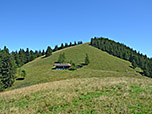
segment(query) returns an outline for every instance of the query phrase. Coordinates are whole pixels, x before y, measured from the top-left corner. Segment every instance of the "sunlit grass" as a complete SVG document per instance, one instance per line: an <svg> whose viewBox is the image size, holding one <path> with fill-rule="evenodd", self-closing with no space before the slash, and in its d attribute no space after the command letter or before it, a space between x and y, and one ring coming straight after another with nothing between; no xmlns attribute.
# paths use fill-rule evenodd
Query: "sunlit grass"
<svg viewBox="0 0 152 114"><path fill-rule="evenodd" d="M143 77L144 78L139 79L135 77L105 77L99 78L95 77L93 78L89 78L73 79L53 82L41 84L14 90L5 92L0 94L0 113L24 113L28 114L33 113L100 113L152 113L152 107L151 109L152 101L152 92L151 79Z"/></svg>

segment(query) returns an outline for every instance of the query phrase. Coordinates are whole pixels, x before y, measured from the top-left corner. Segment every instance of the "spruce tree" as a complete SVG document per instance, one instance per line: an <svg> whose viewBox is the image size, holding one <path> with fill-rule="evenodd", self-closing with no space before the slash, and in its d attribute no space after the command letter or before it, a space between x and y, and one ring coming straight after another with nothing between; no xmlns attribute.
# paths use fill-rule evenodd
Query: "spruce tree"
<svg viewBox="0 0 152 114"><path fill-rule="evenodd" d="M39 57L39 54L37 50L35 52L36 57Z"/></svg>
<svg viewBox="0 0 152 114"><path fill-rule="evenodd" d="M76 41L74 41L74 45L77 45Z"/></svg>
<svg viewBox="0 0 152 114"><path fill-rule="evenodd" d="M21 75L24 79L26 76L26 71L24 70L22 70Z"/></svg>
<svg viewBox="0 0 152 114"><path fill-rule="evenodd" d="M50 46L48 46L46 53L46 57L50 56L51 54L52 56L52 50Z"/></svg>
<svg viewBox="0 0 152 114"><path fill-rule="evenodd" d="M30 53L30 61L34 60L36 57L35 53L31 50Z"/></svg>
<svg viewBox="0 0 152 114"><path fill-rule="evenodd" d="M12 86L15 80L16 66L14 58L9 54L6 52L4 52L1 57L1 63L0 70L1 68L0 72L1 76L0 75L1 86L3 83L3 87L4 89Z"/></svg>
<svg viewBox="0 0 152 114"><path fill-rule="evenodd" d="M39 57L42 56L42 53L40 49L39 51L38 54L39 52Z"/></svg>
<svg viewBox="0 0 152 114"><path fill-rule="evenodd" d="M63 43L61 43L61 45L60 49L63 49L64 47Z"/></svg>
<svg viewBox="0 0 152 114"><path fill-rule="evenodd" d="M90 63L89 58L87 53L85 59L85 64L88 65Z"/></svg>
<svg viewBox="0 0 152 114"><path fill-rule="evenodd" d="M2 92L5 88L4 89L4 85L0 80L0 92ZM1 80L1 75L0 78Z"/></svg>
<svg viewBox="0 0 152 114"><path fill-rule="evenodd" d="M28 63L30 60L30 53L29 48L27 48L25 54L25 63Z"/></svg>
<svg viewBox="0 0 152 114"><path fill-rule="evenodd" d="M71 63L71 67L70 70L76 70L76 66L75 63Z"/></svg>
<svg viewBox="0 0 152 114"><path fill-rule="evenodd" d="M9 53L9 49L5 46L4 47L4 51L7 53Z"/></svg>
<svg viewBox="0 0 152 114"><path fill-rule="evenodd" d="M69 46L67 45L69 44L65 43L65 48Z"/></svg>
<svg viewBox="0 0 152 114"><path fill-rule="evenodd" d="M45 52L43 48L42 55L45 55Z"/></svg>
<svg viewBox="0 0 152 114"><path fill-rule="evenodd" d="M58 46L56 45L53 51L57 51L58 50Z"/></svg>
<svg viewBox="0 0 152 114"><path fill-rule="evenodd" d="M62 56L61 52L58 58L58 62L61 63L62 63L63 59Z"/></svg>
<svg viewBox="0 0 152 114"><path fill-rule="evenodd" d="M123 56L123 59L128 60L129 60L129 56L127 52L125 52Z"/></svg>
<svg viewBox="0 0 152 114"><path fill-rule="evenodd" d="M135 61L134 59L132 62L133 69L134 67L134 70L137 66L136 62Z"/></svg>
<svg viewBox="0 0 152 114"><path fill-rule="evenodd" d="M18 53L16 53L15 56L15 60L18 67L21 67L22 63L21 65L21 61Z"/></svg>
<svg viewBox="0 0 152 114"><path fill-rule="evenodd" d="M58 60L59 63L64 63L66 59L65 54L63 52L62 54L60 53Z"/></svg>
<svg viewBox="0 0 152 114"><path fill-rule="evenodd" d="M72 42L70 42L69 46L72 46Z"/></svg>
<svg viewBox="0 0 152 114"><path fill-rule="evenodd" d="M19 50L19 55L21 63L21 66L26 63L25 58L25 51L22 49Z"/></svg>
<svg viewBox="0 0 152 114"><path fill-rule="evenodd" d="M82 41L78 41L78 45L83 43L82 42Z"/></svg>

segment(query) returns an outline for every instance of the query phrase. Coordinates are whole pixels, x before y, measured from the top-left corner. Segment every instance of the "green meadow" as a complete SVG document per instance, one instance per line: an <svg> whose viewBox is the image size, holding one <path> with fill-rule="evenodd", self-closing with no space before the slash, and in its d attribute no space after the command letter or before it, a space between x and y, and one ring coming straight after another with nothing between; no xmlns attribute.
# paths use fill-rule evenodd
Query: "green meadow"
<svg viewBox="0 0 152 114"><path fill-rule="evenodd" d="M21 69L24 69L27 73L25 80L17 81L16 82L12 88L14 89L31 85L36 84L55 81L69 79L74 78L78 78L97 77L111 75L118 75L116 76L122 75L120 74L126 75L129 73L135 73L136 70L140 70L138 69L135 70L130 67L131 65L131 63L127 61L120 59L98 49L93 47L88 44L83 44L81 45L75 46L63 49L55 52L49 57L42 57L38 58L35 60L24 65ZM87 53L89 57L90 63L88 66L85 66L81 69L79 69L75 71L70 71L66 70L62 71L57 70L52 70L52 68L55 62L57 62L58 58L60 53L65 53L65 54L67 61L68 61L72 60L75 64L79 65L83 63L84 63L85 58L86 54Z"/></svg>

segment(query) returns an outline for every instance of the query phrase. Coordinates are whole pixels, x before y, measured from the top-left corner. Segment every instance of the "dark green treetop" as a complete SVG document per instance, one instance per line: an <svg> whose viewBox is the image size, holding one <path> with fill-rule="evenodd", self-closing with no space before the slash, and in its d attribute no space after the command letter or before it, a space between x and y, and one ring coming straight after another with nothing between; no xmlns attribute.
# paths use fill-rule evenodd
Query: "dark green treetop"
<svg viewBox="0 0 152 114"><path fill-rule="evenodd" d="M1 82L0 81L2 87L0 88L4 88L4 89L12 86L15 80L16 66L16 64L14 58L8 53L4 51L5 52L2 52L0 56L1 56L0 63L1 63L0 66L0 80Z"/></svg>
<svg viewBox="0 0 152 114"><path fill-rule="evenodd" d="M87 53L85 59L85 64L88 65L90 63L89 58Z"/></svg>
<svg viewBox="0 0 152 114"><path fill-rule="evenodd" d="M46 57L50 56L51 54L52 56L52 50L50 46L48 46L46 53Z"/></svg>
<svg viewBox="0 0 152 114"><path fill-rule="evenodd" d="M58 46L56 45L53 51L57 51L58 50Z"/></svg>

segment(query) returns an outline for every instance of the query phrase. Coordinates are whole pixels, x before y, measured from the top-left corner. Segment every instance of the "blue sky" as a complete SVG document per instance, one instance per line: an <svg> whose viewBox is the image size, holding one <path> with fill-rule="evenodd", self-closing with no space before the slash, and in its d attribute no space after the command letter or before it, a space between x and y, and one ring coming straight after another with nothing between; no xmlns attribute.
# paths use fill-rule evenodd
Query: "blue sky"
<svg viewBox="0 0 152 114"><path fill-rule="evenodd" d="M127 45L151 57L152 57L152 44L151 46L152 38L152 0L1 0L0 3L0 49L5 45L11 50L17 50L21 48L29 48L35 50L46 49L48 45L53 47L57 44L73 41L78 41L89 42L92 37L101 37L99 36L107 37L113 40L118 41Z"/></svg>

